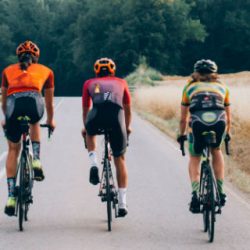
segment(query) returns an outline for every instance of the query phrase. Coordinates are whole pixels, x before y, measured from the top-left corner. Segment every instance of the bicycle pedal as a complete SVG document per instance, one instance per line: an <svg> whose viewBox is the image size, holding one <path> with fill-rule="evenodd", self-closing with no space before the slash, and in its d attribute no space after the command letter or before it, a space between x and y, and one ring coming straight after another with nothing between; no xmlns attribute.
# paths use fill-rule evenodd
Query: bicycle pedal
<svg viewBox="0 0 250 250"><path fill-rule="evenodd" d="M27 203L29 203L33 204L33 197L31 196L29 196L27 200Z"/></svg>
<svg viewBox="0 0 250 250"><path fill-rule="evenodd" d="M216 210L216 214L221 214L222 212L221 208L218 208L217 212Z"/></svg>
<svg viewBox="0 0 250 250"><path fill-rule="evenodd" d="M106 197L102 197L101 200L102 202L106 202L107 200L107 198Z"/></svg>

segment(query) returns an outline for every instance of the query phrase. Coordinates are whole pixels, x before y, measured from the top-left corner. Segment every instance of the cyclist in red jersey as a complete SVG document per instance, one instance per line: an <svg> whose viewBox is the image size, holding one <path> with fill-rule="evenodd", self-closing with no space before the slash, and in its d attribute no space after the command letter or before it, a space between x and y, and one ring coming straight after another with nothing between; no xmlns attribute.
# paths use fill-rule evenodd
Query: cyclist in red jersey
<svg viewBox="0 0 250 250"><path fill-rule="evenodd" d="M126 81L120 78L115 77L115 73L116 67L114 62L108 58L102 58L97 60L94 66L94 70L96 74L96 78L90 79L85 82L83 86L82 100L83 112L83 122L85 127L82 131L86 138L91 168L90 169L90 183L97 185L100 181L97 161L96 146L96 135L99 128L111 128L110 137L110 141L117 173L119 216L124 217L127 213L126 194L128 182L128 177L125 159L125 153L127 145L127 138L131 130L130 126L131 122L131 99L129 89Z"/></svg>
<svg viewBox="0 0 250 250"><path fill-rule="evenodd" d="M34 179L41 182L44 178L43 170L40 159L40 130L39 121L42 117L44 112L44 103L41 92L44 87L44 90L47 115L47 123L53 130L55 127L55 123L53 117L54 75L52 70L43 65L37 63L40 55L40 51L36 44L30 41L26 41L18 46L16 52L19 62L9 66L4 69L2 75L2 82L1 86L2 94L2 109L5 116L5 120L2 125L5 129L5 133L8 140L8 153L6 162L6 166L8 190L8 200L5 209L5 213L10 216L14 215L16 203L15 191L17 162L21 146L20 140L22 131L21 133L20 125L17 119L20 116L28 116L30 119L30 135L32 143L33 155L32 165L34 172Z"/></svg>

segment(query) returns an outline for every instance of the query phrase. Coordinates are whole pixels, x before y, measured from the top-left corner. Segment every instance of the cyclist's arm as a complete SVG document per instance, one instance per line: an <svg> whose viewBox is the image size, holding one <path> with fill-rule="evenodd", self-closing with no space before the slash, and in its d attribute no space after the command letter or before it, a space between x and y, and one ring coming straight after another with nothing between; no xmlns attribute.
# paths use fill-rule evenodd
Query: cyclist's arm
<svg viewBox="0 0 250 250"><path fill-rule="evenodd" d="M226 131L227 134L230 134L231 122L231 107L230 106L226 106L225 108L226 116L226 120L227 124Z"/></svg>
<svg viewBox="0 0 250 250"><path fill-rule="evenodd" d="M91 108L89 107L83 107L83 122L84 126L85 126L88 113L89 112Z"/></svg>
<svg viewBox="0 0 250 250"><path fill-rule="evenodd" d="M1 92L2 94L1 95L2 109L4 116L6 113L6 107L7 93L7 88L6 88L2 86L1 88Z"/></svg>
<svg viewBox="0 0 250 250"><path fill-rule="evenodd" d="M6 77L3 71L2 78L1 90L2 96L1 94L2 109L4 116L6 113L6 106L7 96L8 86L8 82Z"/></svg>
<svg viewBox="0 0 250 250"><path fill-rule="evenodd" d="M131 123L132 119L132 116L131 105L123 105L124 108L125 118L126 129L129 130L130 128Z"/></svg>
<svg viewBox="0 0 250 250"><path fill-rule="evenodd" d="M132 119L131 102L131 96L129 90L128 85L126 81L124 81L125 88L124 88L123 105L125 116L125 122L127 131L130 132L131 128L130 127Z"/></svg>
<svg viewBox="0 0 250 250"><path fill-rule="evenodd" d="M182 135L186 134L187 129L188 125L189 113L189 107L187 106L181 105L181 111L180 126L180 135Z"/></svg>
<svg viewBox="0 0 250 250"><path fill-rule="evenodd" d="M54 107L53 103L54 95L54 88L44 89L45 102L47 114L47 122L48 124L52 123L54 115Z"/></svg>
<svg viewBox="0 0 250 250"><path fill-rule="evenodd" d="M88 89L88 81L86 81L83 86L82 96L82 100L83 116L83 123L85 127L87 115L91 108L91 103L92 103L90 95Z"/></svg>
<svg viewBox="0 0 250 250"><path fill-rule="evenodd" d="M228 87L226 90L225 100L224 101L226 116L226 120L227 124L225 125L227 125L226 129L226 133L230 134L228 133L230 133L231 123L231 115L230 100L230 95Z"/></svg>
<svg viewBox="0 0 250 250"><path fill-rule="evenodd" d="M187 130L189 117L189 110L190 100L188 95L187 94L187 87L189 86L188 84L184 87L182 95L181 108L180 128L180 135L185 135Z"/></svg>
<svg viewBox="0 0 250 250"><path fill-rule="evenodd" d="M47 80L45 83L44 87L44 91L45 103L47 114L47 124L54 126L53 122L54 114L54 107L53 103L54 95L54 75L52 71L51 71Z"/></svg>

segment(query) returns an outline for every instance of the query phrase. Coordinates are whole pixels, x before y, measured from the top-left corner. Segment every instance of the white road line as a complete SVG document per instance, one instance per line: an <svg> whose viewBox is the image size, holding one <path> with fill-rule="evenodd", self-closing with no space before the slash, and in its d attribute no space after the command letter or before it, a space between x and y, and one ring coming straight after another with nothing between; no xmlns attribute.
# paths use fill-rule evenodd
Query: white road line
<svg viewBox="0 0 250 250"><path fill-rule="evenodd" d="M56 112L63 102L65 100L63 98L58 102L60 103L57 103L56 108L55 106L54 112ZM44 117L41 122L42 124L45 123L46 119L46 117Z"/></svg>
<svg viewBox="0 0 250 250"><path fill-rule="evenodd" d="M4 177L6 176L6 169L4 167L0 172L0 180Z"/></svg>
<svg viewBox="0 0 250 250"><path fill-rule="evenodd" d="M225 184L225 188L227 192L228 193L241 203L249 210L250 210L250 205L245 199L240 196L229 187Z"/></svg>
<svg viewBox="0 0 250 250"><path fill-rule="evenodd" d="M0 181L6 174L6 170L4 166L3 169L0 170ZM4 160L5 159L7 155L7 151L4 151L0 156L0 162Z"/></svg>
<svg viewBox="0 0 250 250"><path fill-rule="evenodd" d="M146 121L148 126L150 127L151 131L156 134L163 137L165 140L167 137L167 142L170 147L175 150L178 151L180 150L178 146L176 146L176 144L173 139L174 138L172 138L168 135L162 131L149 121L145 119L141 118L138 114L138 117L144 121Z"/></svg>
<svg viewBox="0 0 250 250"><path fill-rule="evenodd" d="M4 151L0 156L0 162L5 159L5 158L7 155L7 151Z"/></svg>
<svg viewBox="0 0 250 250"><path fill-rule="evenodd" d="M62 98L58 104L57 104L55 108L55 112L56 112L63 102L65 100Z"/></svg>

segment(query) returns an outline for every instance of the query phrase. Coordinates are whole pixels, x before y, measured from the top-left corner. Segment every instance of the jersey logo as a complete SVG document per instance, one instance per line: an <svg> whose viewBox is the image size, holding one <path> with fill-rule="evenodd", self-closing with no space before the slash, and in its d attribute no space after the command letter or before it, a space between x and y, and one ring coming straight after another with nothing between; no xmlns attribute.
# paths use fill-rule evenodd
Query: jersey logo
<svg viewBox="0 0 250 250"><path fill-rule="evenodd" d="M104 95L104 100L107 101L111 101L112 99L112 93L110 92L105 92Z"/></svg>
<svg viewBox="0 0 250 250"><path fill-rule="evenodd" d="M95 85L94 93L96 94L100 93L100 85L98 84Z"/></svg>

